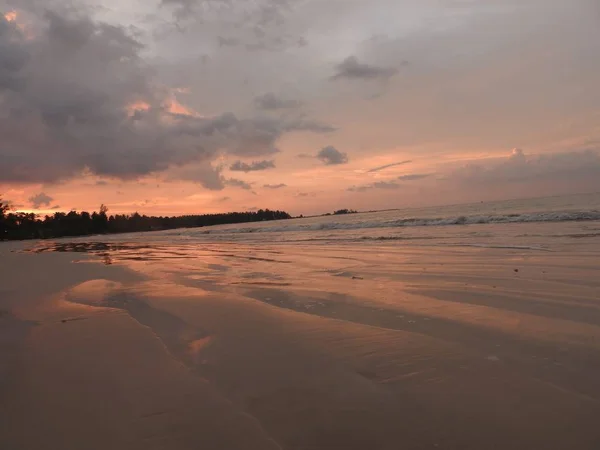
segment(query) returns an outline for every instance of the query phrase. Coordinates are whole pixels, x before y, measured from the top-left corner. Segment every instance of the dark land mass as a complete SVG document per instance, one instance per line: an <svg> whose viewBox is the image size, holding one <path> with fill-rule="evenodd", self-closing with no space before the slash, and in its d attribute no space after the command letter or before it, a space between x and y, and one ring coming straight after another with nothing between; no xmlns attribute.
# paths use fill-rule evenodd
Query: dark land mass
<svg viewBox="0 0 600 450"><path fill-rule="evenodd" d="M10 240L39 239L89 235L166 230L180 228L190 228L229 224L290 219L290 215L283 211L260 210L253 212L236 212L217 214L190 215L171 217L141 215L137 212L133 214L108 215L108 209L102 204L99 212L73 211L68 213L58 212L41 218L35 214L19 212L15 213L9 212L8 205L0 201L0 240Z"/></svg>

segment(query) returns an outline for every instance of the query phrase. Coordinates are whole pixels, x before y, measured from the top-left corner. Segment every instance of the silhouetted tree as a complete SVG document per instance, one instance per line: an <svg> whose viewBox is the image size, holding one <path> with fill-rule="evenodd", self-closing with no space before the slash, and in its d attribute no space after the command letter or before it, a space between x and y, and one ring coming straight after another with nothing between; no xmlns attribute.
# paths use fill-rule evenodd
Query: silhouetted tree
<svg viewBox="0 0 600 450"><path fill-rule="evenodd" d="M357 211L349 209L341 209L333 212L334 215L354 214L358 212Z"/></svg>
<svg viewBox="0 0 600 450"><path fill-rule="evenodd" d="M5 215L9 209L9 207L7 203L3 202L3 201L0 197L0 239L3 239L4 235L7 233L5 219Z"/></svg>
<svg viewBox="0 0 600 450"><path fill-rule="evenodd" d="M289 214L283 211L259 210L255 212L239 212L219 214L199 215L189 215L177 217L157 217L141 215L137 212L131 215L115 215L107 216L108 208L104 205L100 205L100 211L91 213L71 211L67 214L60 212L45 216L43 220L30 213L7 213L8 209L5 203L0 203L0 239L16 239L49 238L68 236L78 236L94 234L116 233L200 227L227 224L273 220L279 220L292 218Z"/></svg>

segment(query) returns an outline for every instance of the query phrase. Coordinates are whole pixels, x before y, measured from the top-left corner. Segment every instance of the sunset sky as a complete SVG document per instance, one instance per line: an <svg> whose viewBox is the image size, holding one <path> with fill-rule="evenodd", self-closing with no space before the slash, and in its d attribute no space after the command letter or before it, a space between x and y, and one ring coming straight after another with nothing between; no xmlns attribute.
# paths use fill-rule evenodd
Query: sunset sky
<svg viewBox="0 0 600 450"><path fill-rule="evenodd" d="M282 209L294 214L314 214L340 208L377 209L600 191L600 2L591 0L0 0L0 196L18 210L48 213L59 210L94 210L104 202L112 212L139 212L153 215L216 212L261 208Z"/></svg>

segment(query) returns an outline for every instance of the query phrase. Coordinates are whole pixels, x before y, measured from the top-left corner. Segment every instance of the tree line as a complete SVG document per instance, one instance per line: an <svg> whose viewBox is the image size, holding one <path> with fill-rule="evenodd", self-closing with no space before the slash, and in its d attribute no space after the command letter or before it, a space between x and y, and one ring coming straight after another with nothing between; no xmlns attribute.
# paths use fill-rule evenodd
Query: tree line
<svg viewBox="0 0 600 450"><path fill-rule="evenodd" d="M33 213L15 212L9 212L9 206L0 199L0 240L12 240L53 238L97 234L120 233L163 230L179 228L188 228L262 221L289 219L290 215L283 211L260 210L253 212L236 212L216 214L190 215L171 217L141 215L137 213L127 215L123 214L108 215L108 208L102 204L98 212L91 213L84 211L57 212L42 218Z"/></svg>

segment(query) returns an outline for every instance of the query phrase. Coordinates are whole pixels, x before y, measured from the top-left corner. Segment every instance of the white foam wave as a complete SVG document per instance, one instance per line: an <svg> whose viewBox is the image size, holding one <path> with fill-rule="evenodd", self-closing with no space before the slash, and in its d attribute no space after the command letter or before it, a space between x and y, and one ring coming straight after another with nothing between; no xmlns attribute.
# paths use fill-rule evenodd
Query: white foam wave
<svg viewBox="0 0 600 450"><path fill-rule="evenodd" d="M303 224L295 220L289 224L284 221L273 222L273 225L249 226L234 228L223 228L205 229L193 233L214 235L219 234L260 233L269 232L273 233L334 230L346 230L376 228L390 228L463 225L544 222L587 221L600 220L600 211L596 210L585 211L542 212L521 214L459 216L436 218L404 218L395 220L379 221L375 220L339 222L331 221L324 218L323 222L315 222Z"/></svg>

